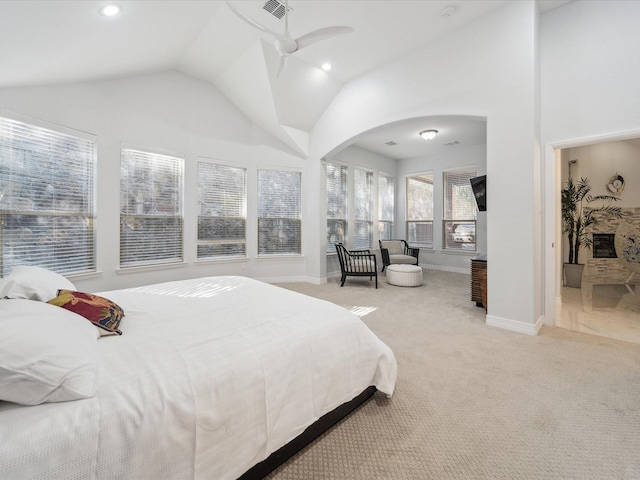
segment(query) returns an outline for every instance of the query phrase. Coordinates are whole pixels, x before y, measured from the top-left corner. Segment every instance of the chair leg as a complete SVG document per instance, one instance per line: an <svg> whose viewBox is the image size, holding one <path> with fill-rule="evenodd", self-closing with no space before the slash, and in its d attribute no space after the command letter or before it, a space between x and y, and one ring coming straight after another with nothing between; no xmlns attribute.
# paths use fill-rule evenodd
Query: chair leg
<svg viewBox="0 0 640 480"><path fill-rule="evenodd" d="M378 286L378 278L376 273L375 278L375 287L377 290Z"/></svg>
<svg viewBox="0 0 640 480"><path fill-rule="evenodd" d="M386 267L386 265L383 265L381 272L385 272L384 271Z"/></svg>
<svg viewBox="0 0 640 480"><path fill-rule="evenodd" d="M344 285L346 278L346 274L343 274L341 278L341 282L340 286L342 287Z"/></svg>

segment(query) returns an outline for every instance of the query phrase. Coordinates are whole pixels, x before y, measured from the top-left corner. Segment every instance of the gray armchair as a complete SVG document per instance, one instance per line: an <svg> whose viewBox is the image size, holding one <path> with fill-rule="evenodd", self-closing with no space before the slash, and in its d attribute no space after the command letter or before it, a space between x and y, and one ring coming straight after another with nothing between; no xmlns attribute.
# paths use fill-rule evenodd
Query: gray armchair
<svg viewBox="0 0 640 480"><path fill-rule="evenodd" d="M419 248L411 248L405 240L379 240L380 249L383 262L383 272L388 265L395 264L403 264L418 265Z"/></svg>
<svg viewBox="0 0 640 480"><path fill-rule="evenodd" d="M370 280L375 276L375 287L378 288L377 265L376 255L367 250L349 250L341 243L336 243L335 245L340 264L341 272L341 288L344 284L347 276L368 276Z"/></svg>

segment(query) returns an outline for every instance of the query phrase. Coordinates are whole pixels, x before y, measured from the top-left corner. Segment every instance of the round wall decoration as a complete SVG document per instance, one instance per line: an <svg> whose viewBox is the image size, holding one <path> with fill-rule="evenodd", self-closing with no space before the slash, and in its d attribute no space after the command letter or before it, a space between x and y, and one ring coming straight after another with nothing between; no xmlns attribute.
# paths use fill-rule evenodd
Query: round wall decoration
<svg viewBox="0 0 640 480"><path fill-rule="evenodd" d="M616 174L612 176L607 187L609 191L615 195L620 195L624 189L624 178L616 173Z"/></svg>

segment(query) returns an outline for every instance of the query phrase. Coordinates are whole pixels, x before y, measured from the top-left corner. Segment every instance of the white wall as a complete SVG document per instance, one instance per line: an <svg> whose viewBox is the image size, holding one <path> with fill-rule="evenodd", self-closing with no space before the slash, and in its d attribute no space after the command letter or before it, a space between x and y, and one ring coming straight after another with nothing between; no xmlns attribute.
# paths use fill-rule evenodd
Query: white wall
<svg viewBox="0 0 640 480"><path fill-rule="evenodd" d="M458 167L475 166L477 175L486 174L486 144L464 148L453 147L450 151L437 155L403 160L398 163L397 197L402 200L397 203L398 219L403 221L396 222L398 238L405 238L406 203L406 178L413 175L430 172L434 175L434 236L434 250L420 249L420 264L432 268L463 273L470 273L470 258L487 253L487 212L478 212L476 231L476 252L447 252L442 250L442 218L444 209L442 196L443 186L443 171Z"/></svg>
<svg viewBox="0 0 640 480"><path fill-rule="evenodd" d="M440 41L348 83L326 111L312 132L309 168L317 172L322 156L360 133L382 125L409 118L437 115L468 115L487 118L487 166L488 190L487 234L489 314L486 321L490 324L528 333L536 333L541 314L540 289L535 284L535 266L539 264L540 252L536 250L535 237L541 235L532 219L536 213L539 192L534 190L534 171L536 151L536 93L537 11L533 1L507 2L499 9Z"/></svg>
<svg viewBox="0 0 640 480"><path fill-rule="evenodd" d="M589 178L592 189L592 195L614 195L606 188L613 175L620 174L625 180L625 187L623 193L616 197L620 200L614 203L617 207L640 207L640 148L625 141L614 141L576 147L566 149L566 154L570 160L577 160L572 166L572 174L575 182L581 177ZM561 181L566 182L567 177L563 177Z"/></svg>
<svg viewBox="0 0 640 480"><path fill-rule="evenodd" d="M161 73L117 80L53 86L0 89L0 114L11 112L39 120L88 132L97 136L98 152L97 219L96 223L97 259L98 274L80 278L70 277L77 287L91 291L98 291L163 281L211 275L235 274L267 279L295 279L317 281L306 277L306 262L310 252L306 248L301 256L275 259L257 258L256 193L257 169L261 167L278 167L300 169L303 177L303 192L307 190L306 164L297 157L284 153L287 149L257 128L212 86L177 72ZM120 149L123 142L127 145L173 153L185 158L185 264L171 268L133 269L118 273L119 263L119 183ZM248 215L247 258L230 261L196 262L197 189L196 163L199 156L247 168ZM309 217L314 208L303 198L303 229L307 223L315 226L318 212ZM308 233L303 230L303 245L308 245L304 240Z"/></svg>
<svg viewBox="0 0 640 480"><path fill-rule="evenodd" d="M640 36L638 32L638 20L640 16L640 1L601 1L572 2L543 16L541 20L541 54L542 143L544 147L543 184L545 217L544 222L545 308L552 323L555 304L559 290L559 265L561 261L560 240L556 215L559 210L558 193L561 187L560 168L556 163L555 149L640 136L640 96L637 91L640 78L640 66L632 52L640 52Z"/></svg>

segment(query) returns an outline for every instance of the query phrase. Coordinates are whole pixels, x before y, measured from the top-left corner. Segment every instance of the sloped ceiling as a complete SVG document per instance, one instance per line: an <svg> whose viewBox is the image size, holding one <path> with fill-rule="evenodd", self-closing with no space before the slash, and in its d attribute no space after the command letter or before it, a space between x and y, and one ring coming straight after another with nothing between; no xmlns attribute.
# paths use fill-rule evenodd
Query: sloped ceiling
<svg viewBox="0 0 640 480"><path fill-rule="evenodd" d="M354 27L355 32L319 42L295 53L289 58L287 71L276 77L277 55L271 37L239 20L224 1L202 0L166 0L162 1L116 0L124 9L119 17L107 18L98 13L105 0L1 0L0 5L0 87L53 84L123 77L174 69L211 83L231 99L246 116L302 157L308 152L308 133L344 84L357 77L426 45L503 5L507 0L400 0L386 2L377 0L290 0L289 31L294 38L319 28L335 25ZM273 31L284 32L284 23L264 10L264 0L231 0L237 9ZM537 1L543 11L562 5L568 0ZM318 67L329 60L334 67L328 74ZM441 15L444 7L454 7L454 15Z"/></svg>

